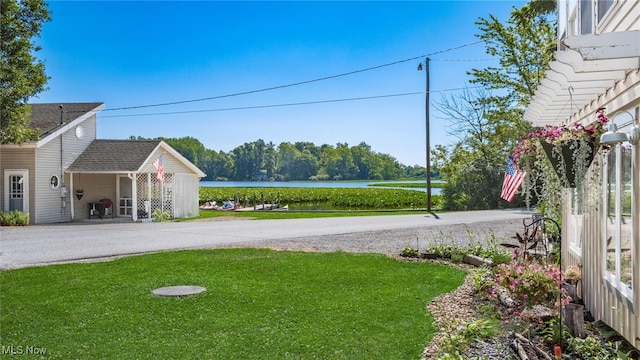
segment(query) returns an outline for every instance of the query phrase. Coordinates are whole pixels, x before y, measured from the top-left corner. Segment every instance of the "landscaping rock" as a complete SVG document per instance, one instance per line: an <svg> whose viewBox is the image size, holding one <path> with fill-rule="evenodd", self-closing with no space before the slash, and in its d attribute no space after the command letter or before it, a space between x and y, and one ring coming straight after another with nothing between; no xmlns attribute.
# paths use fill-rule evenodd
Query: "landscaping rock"
<svg viewBox="0 0 640 360"><path fill-rule="evenodd" d="M471 265L478 267L485 265L488 266L492 266L492 261L488 259L481 258L481 257L469 254L467 254L464 259L464 262Z"/></svg>

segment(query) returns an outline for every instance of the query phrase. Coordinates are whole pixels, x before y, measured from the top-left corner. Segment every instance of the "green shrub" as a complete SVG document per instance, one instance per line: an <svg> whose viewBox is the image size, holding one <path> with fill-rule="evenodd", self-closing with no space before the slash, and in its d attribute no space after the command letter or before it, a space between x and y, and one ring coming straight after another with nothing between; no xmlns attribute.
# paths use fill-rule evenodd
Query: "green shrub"
<svg viewBox="0 0 640 360"><path fill-rule="evenodd" d="M451 261L454 263L460 263L464 260L465 254L456 252L451 255Z"/></svg>
<svg viewBox="0 0 640 360"><path fill-rule="evenodd" d="M512 255L504 252L500 253L499 252L492 255L490 259L491 259L493 265L506 264L510 263L512 260Z"/></svg>
<svg viewBox="0 0 640 360"><path fill-rule="evenodd" d="M501 328L499 321L494 318L481 318L472 322L460 321L453 319L452 322L445 331L446 336L443 337L440 342L440 352L438 360L461 359L466 359L465 350L474 342L480 340L488 339L496 335L500 332Z"/></svg>
<svg viewBox="0 0 640 360"><path fill-rule="evenodd" d="M553 317L545 323L544 327L539 333L547 343L552 344L559 344L564 345L566 340L572 337L566 325L560 323L557 317Z"/></svg>
<svg viewBox="0 0 640 360"><path fill-rule="evenodd" d="M418 257L418 250L409 246L407 246L401 251L400 255L403 257L414 257L412 258Z"/></svg>
<svg viewBox="0 0 640 360"><path fill-rule="evenodd" d="M488 289L492 288L495 284L491 275L491 270L488 266L484 265L483 266L475 268L471 270L472 281L477 292L481 294L485 294Z"/></svg>
<svg viewBox="0 0 640 360"><path fill-rule="evenodd" d="M441 258L451 258L455 256L457 260L461 254L463 257L468 254L477 256L486 259L492 260L494 264L506 263L510 262L512 255L508 250L500 246L501 241L494 233L474 234L471 230L467 228L468 241L468 245L459 245L461 239L457 239L452 233L446 233L441 230L437 236L437 241L433 238L428 241L430 245L426 252L432 253ZM481 235L483 240L478 240Z"/></svg>
<svg viewBox="0 0 640 360"><path fill-rule="evenodd" d="M30 218L29 213L24 213L18 210L14 210L12 211L0 211L0 226L25 226L29 224Z"/></svg>
<svg viewBox="0 0 640 360"><path fill-rule="evenodd" d="M583 359L602 360L615 359L614 353L613 349L604 342L592 336L589 336L584 339L576 338L569 338L569 346L573 353L580 356Z"/></svg>
<svg viewBox="0 0 640 360"><path fill-rule="evenodd" d="M162 211L161 209L157 209L152 212L152 221L157 222L165 222L170 220L171 219L171 215L169 211Z"/></svg>

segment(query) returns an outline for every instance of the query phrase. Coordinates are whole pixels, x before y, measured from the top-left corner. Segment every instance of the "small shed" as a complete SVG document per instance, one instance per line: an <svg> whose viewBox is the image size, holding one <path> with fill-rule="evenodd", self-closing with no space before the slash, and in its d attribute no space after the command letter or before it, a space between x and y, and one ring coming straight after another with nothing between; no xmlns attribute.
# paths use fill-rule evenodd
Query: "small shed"
<svg viewBox="0 0 640 360"><path fill-rule="evenodd" d="M70 191L77 195L72 204L72 219L91 218L97 211L100 216L131 217L134 221L150 219L155 211L168 212L172 218L191 217L198 215L199 207L198 201L199 181L205 174L165 142L158 140L94 140L87 148L65 171L70 174ZM107 205L103 214L100 210L102 205ZM94 208L96 203L102 203L99 209Z"/></svg>

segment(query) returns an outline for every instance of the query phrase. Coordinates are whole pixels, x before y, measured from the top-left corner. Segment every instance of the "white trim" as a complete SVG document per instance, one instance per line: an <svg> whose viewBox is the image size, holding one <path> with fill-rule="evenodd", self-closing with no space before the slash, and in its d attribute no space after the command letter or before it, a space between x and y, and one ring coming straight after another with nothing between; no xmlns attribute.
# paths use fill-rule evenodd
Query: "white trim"
<svg viewBox="0 0 640 360"><path fill-rule="evenodd" d="M633 30L631 31L612 32L593 35L593 34L569 37L563 40L564 45L579 52L582 56L584 60L592 60L615 59L635 57L640 57L640 30Z"/></svg>
<svg viewBox="0 0 640 360"><path fill-rule="evenodd" d="M584 225L583 217L585 216L581 214L579 215L570 214L568 217L568 224L567 239L568 249L571 255L575 258L582 264L583 229ZM576 196L573 193L572 196Z"/></svg>
<svg viewBox="0 0 640 360"><path fill-rule="evenodd" d="M603 254L601 266L602 276L606 285L633 306L634 300L634 292L639 281L638 276L633 271L638 265L636 261L638 257L636 253L634 235L637 225L637 221L632 221L631 237L630 242L633 268L632 269L632 282L631 286L624 284L620 279L622 271L621 266L622 251L621 246L622 237L621 230L621 207L623 194L624 190L622 184L622 156L621 145L616 145L609 151L615 151L615 167L613 170L615 173L615 213L613 234L608 232L609 196L608 182L610 175L607 170L609 167L607 155L602 168L602 177L605 185L602 192L603 200L601 245ZM608 245L606 240L608 235L612 236L611 241L615 242L614 246L615 254L615 268L612 274L608 269ZM631 157L631 183L633 189L633 184L637 183L637 176L634 172L635 159L638 155L637 146L631 146L632 150ZM631 219L635 219L637 203L639 194L632 192Z"/></svg>

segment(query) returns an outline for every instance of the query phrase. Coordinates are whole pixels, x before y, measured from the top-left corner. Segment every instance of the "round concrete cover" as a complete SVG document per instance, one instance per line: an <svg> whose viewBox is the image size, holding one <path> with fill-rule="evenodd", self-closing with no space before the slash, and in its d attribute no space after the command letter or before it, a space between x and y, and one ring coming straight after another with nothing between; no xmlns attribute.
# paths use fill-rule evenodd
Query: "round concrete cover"
<svg viewBox="0 0 640 360"><path fill-rule="evenodd" d="M181 286L173 286L160 288L153 290L153 294L161 296L185 296L198 294L206 291L206 288L198 286L183 285Z"/></svg>

